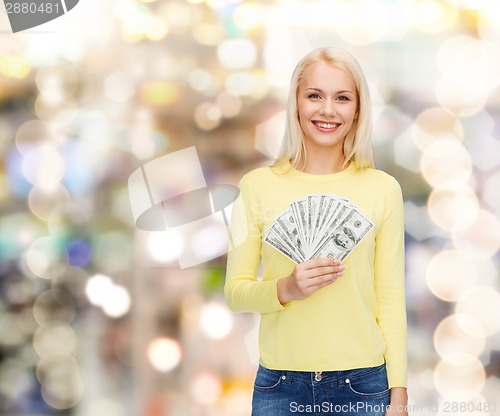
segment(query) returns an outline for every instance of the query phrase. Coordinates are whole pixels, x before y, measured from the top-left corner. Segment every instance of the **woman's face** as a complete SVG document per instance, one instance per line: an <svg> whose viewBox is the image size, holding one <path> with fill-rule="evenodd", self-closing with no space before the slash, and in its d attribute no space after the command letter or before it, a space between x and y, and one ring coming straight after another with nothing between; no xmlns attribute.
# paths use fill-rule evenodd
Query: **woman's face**
<svg viewBox="0 0 500 416"><path fill-rule="evenodd" d="M356 87L352 79L343 69L331 66L325 62L321 61L309 65L303 72L297 95L297 103L299 122L304 135L305 143L308 150L315 148L326 148L335 149L342 152L344 139L350 130L354 120L358 118L358 107Z"/></svg>

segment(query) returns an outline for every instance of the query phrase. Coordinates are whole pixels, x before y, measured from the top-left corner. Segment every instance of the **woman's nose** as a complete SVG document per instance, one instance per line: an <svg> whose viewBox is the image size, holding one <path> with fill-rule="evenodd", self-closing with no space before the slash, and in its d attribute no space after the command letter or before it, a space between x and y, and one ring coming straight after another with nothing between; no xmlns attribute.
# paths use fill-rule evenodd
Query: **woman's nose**
<svg viewBox="0 0 500 416"><path fill-rule="evenodd" d="M327 99L323 101L323 104L320 111L320 114L330 116L332 116L336 114L335 107L332 101Z"/></svg>

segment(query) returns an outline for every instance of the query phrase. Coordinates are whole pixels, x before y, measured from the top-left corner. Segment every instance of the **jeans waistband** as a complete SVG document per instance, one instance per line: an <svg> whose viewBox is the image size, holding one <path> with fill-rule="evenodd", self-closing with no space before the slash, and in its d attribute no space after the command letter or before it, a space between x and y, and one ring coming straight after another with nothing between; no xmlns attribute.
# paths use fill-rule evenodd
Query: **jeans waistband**
<svg viewBox="0 0 500 416"><path fill-rule="evenodd" d="M372 367L334 371L317 371L317 372L285 370L269 370L280 374L285 382L295 380L313 384L322 383L335 383L342 386L352 380L363 377L370 373L379 369L385 367L385 363L376 367Z"/></svg>

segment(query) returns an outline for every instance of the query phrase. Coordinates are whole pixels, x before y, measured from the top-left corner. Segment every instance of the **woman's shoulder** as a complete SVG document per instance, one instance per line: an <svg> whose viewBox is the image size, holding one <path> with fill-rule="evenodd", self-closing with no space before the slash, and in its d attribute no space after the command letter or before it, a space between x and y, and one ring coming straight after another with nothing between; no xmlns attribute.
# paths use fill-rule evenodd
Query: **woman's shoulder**
<svg viewBox="0 0 500 416"><path fill-rule="evenodd" d="M379 169L373 168L366 168L361 171L362 175L368 180L376 182L383 185L392 186L398 186L399 188L399 183L395 177L385 171Z"/></svg>
<svg viewBox="0 0 500 416"><path fill-rule="evenodd" d="M241 177L241 181L251 183L266 181L266 182L270 180L276 176L277 172L273 166L265 166L261 167L258 167L250 171Z"/></svg>

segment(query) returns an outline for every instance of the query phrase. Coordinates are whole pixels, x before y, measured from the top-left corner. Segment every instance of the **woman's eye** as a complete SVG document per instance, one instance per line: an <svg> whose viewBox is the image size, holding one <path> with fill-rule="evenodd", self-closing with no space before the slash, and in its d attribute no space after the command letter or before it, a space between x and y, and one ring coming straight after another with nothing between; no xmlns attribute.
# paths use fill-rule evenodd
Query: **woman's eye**
<svg viewBox="0 0 500 416"><path fill-rule="evenodd" d="M317 99L322 98L318 95L320 94L312 93L314 94L310 94L308 97L308 98Z"/></svg>
<svg viewBox="0 0 500 416"><path fill-rule="evenodd" d="M350 98L346 96L339 96L337 99L340 101L350 101Z"/></svg>

